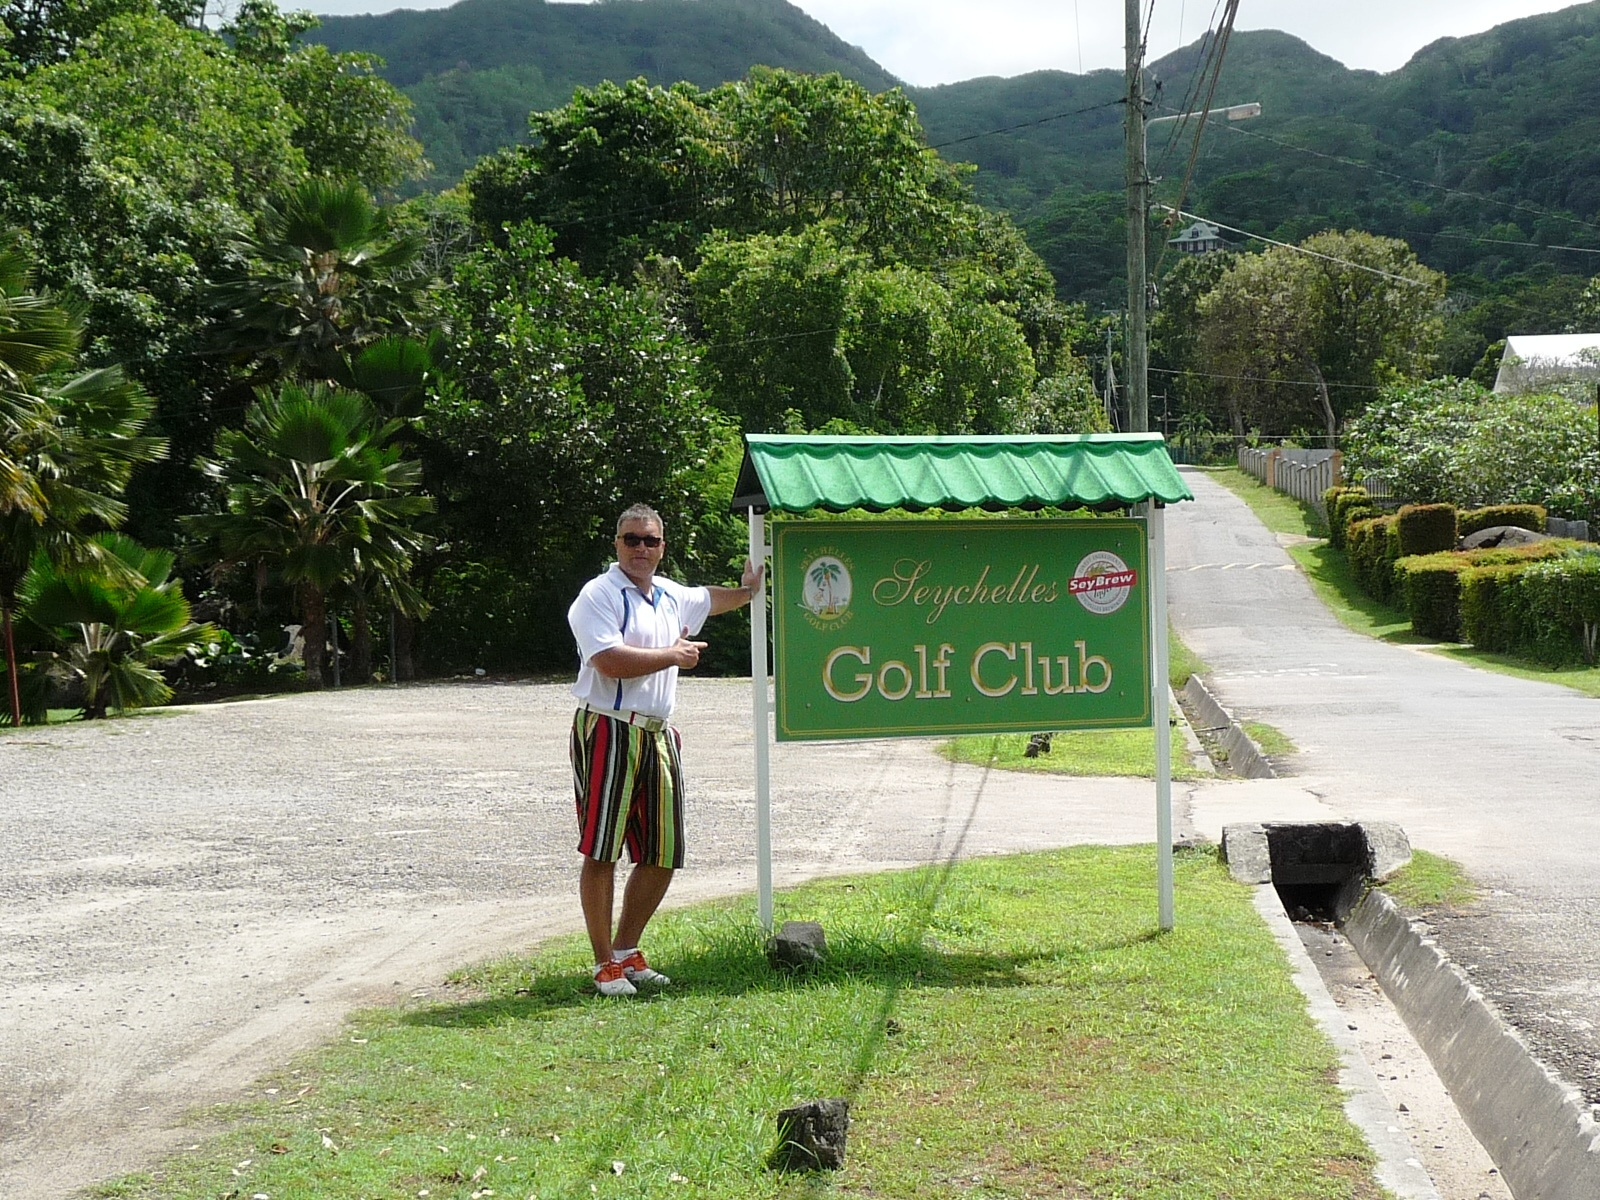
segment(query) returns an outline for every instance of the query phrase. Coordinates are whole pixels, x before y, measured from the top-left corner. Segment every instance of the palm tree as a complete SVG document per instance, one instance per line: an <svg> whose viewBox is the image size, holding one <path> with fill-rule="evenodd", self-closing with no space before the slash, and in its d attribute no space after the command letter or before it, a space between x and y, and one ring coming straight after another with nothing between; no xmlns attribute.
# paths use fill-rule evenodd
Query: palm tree
<svg viewBox="0 0 1600 1200"><path fill-rule="evenodd" d="M221 561L274 569L294 589L304 638L307 679L315 686L323 686L329 593L353 582L372 587L403 612L421 616L427 606L406 578L414 557L429 540L414 527L417 518L433 509L432 498L420 494L421 464L403 458L394 440L402 422L381 420L366 396L318 384L306 389L286 382L277 394L263 390L246 414L244 428L219 434L216 461L201 462L202 469L226 486L226 511L189 518L188 527L212 544Z"/></svg>
<svg viewBox="0 0 1600 1200"><path fill-rule="evenodd" d="M412 334L418 295L431 280L416 263L423 243L415 236L391 237L387 215L357 182L316 178L269 204L258 219L256 236L234 246L243 263L236 274L213 285L211 297L218 310L217 349L258 368L257 383L292 377L351 385L348 357L387 334Z"/></svg>
<svg viewBox="0 0 1600 1200"><path fill-rule="evenodd" d="M833 609L835 605L832 583L841 576L841 570L838 564L824 561L813 566L810 576L813 583L818 589L823 602L823 612Z"/></svg>
<svg viewBox="0 0 1600 1200"><path fill-rule="evenodd" d="M18 725L22 719L13 623L20 583L40 550L62 563L103 558L103 551L87 539L91 530L117 527L127 514L120 497L135 466L165 456L166 440L141 434L153 410L149 397L116 368L94 370L60 382L58 373L73 367L82 335L80 323L47 296L33 293L30 268L15 235L0 237L0 629L3 635L11 720Z"/></svg>
<svg viewBox="0 0 1600 1200"><path fill-rule="evenodd" d="M79 337L68 315L46 297L32 293L27 261L12 236L0 241L0 514L18 509L37 519L45 512L44 496L28 465L28 450L48 437L50 415L47 401L32 392L33 378L72 360Z"/></svg>
<svg viewBox="0 0 1600 1200"><path fill-rule="evenodd" d="M44 676L78 681L84 689L83 718L103 718L109 705L124 710L166 703L173 691L154 668L218 637L212 625L194 623L180 583L170 577L175 557L170 551L147 549L125 535L107 532L92 539L107 563L118 567L62 568L40 553L21 586L22 615L57 644L39 657Z"/></svg>

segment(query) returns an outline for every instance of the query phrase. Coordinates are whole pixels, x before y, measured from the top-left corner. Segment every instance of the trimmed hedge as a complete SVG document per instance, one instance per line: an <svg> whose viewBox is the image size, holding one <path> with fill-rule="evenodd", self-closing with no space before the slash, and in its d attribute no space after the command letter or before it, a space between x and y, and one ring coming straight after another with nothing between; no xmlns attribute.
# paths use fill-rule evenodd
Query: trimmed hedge
<svg viewBox="0 0 1600 1200"><path fill-rule="evenodd" d="M1463 629L1463 576L1473 569L1507 566L1519 569L1533 562L1565 556L1583 544L1567 540L1553 540L1529 546L1463 551L1451 551L1401 558L1395 565L1396 590L1417 634L1443 641L1469 641L1483 649L1497 648L1486 645Z"/></svg>
<svg viewBox="0 0 1600 1200"><path fill-rule="evenodd" d="M1518 654L1548 665L1595 662L1600 630L1600 554L1590 549L1573 549L1584 544L1561 540L1561 555L1524 555L1522 561L1475 566L1461 572L1461 621L1463 637L1481 649ZM1550 542L1521 550L1543 550Z"/></svg>
<svg viewBox="0 0 1600 1200"><path fill-rule="evenodd" d="M1349 525L1358 518L1353 515L1358 509L1378 516L1377 508L1371 504L1369 495L1364 487L1356 486L1329 488L1325 494L1326 508L1330 532L1329 542L1332 547L1339 549L1345 548Z"/></svg>
<svg viewBox="0 0 1600 1200"><path fill-rule="evenodd" d="M1513 649L1518 639L1518 631L1525 618L1517 609L1512 583L1524 567L1519 564L1498 564L1471 568L1461 573L1460 615L1462 639L1483 650L1503 653Z"/></svg>
<svg viewBox="0 0 1600 1200"><path fill-rule="evenodd" d="M1352 521L1346 532L1348 555L1357 581L1368 594L1379 600L1389 600L1394 594L1393 564L1398 561L1398 537L1395 531L1396 517L1382 516Z"/></svg>
<svg viewBox="0 0 1600 1200"><path fill-rule="evenodd" d="M1471 565L1459 551L1404 557L1395 565L1399 592L1416 634L1442 641L1454 642L1461 640L1460 619L1460 574Z"/></svg>
<svg viewBox="0 0 1600 1200"><path fill-rule="evenodd" d="M1458 538L1464 538L1484 529L1499 526L1514 526L1543 534L1547 527L1547 511L1543 506L1534 504L1510 504L1489 506L1464 511L1459 514L1458 527Z"/></svg>
<svg viewBox="0 0 1600 1200"><path fill-rule="evenodd" d="M1600 639L1600 553L1580 552L1567 557L1534 563L1521 574L1515 585L1530 619L1524 644L1527 653L1536 660L1560 665L1574 661L1595 665Z"/></svg>
<svg viewBox="0 0 1600 1200"><path fill-rule="evenodd" d="M1396 527L1401 557L1431 554L1455 549L1458 541L1457 526L1457 509L1449 504L1403 505L1396 514Z"/></svg>

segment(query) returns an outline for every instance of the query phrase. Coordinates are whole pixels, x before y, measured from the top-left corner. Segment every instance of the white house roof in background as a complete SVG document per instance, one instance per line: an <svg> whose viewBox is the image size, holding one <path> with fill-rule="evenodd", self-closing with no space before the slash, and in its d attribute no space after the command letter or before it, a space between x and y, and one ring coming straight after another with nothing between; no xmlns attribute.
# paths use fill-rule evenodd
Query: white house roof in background
<svg viewBox="0 0 1600 1200"><path fill-rule="evenodd" d="M1494 386L1495 392L1519 392L1567 381L1600 378L1600 333L1508 336Z"/></svg>
<svg viewBox="0 0 1600 1200"><path fill-rule="evenodd" d="M1577 356L1581 351L1588 349L1600 352L1600 333L1541 335L1520 335L1506 337L1506 353L1522 360L1536 360L1575 365L1594 365Z"/></svg>

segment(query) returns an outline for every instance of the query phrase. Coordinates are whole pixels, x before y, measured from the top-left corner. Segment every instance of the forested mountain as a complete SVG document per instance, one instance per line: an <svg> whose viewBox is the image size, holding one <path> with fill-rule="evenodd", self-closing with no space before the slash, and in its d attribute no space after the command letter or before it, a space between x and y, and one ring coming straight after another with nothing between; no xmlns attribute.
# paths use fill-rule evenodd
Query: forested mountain
<svg viewBox="0 0 1600 1200"><path fill-rule="evenodd" d="M1237 32L1230 42L1215 102L1261 101L1265 113L1255 122L1207 130L1184 207L1230 225L1291 241L1327 227L1357 227L1410 241L1424 261L1457 277L1469 300L1489 299L1504 318L1530 331L1569 308L1574 289L1560 280L1592 274L1597 257L1558 247L1600 248L1600 5L1600 1L1512 22L1473 37L1441 39L1390 75L1351 70L1287 34ZM464 0L450 9L330 19L312 35L338 50L367 50L386 58L385 74L414 100L419 135L436 167L433 184L449 183L482 154L526 136L526 112L563 103L576 85L643 75L658 84L685 78L703 87L739 77L757 63L841 73L876 90L896 85L889 73L784 0L622 0L582 5L523 0ZM1011 212L1052 267L1064 296L1115 307L1121 288L1122 73L1106 69L1081 75L1050 71L907 90L933 145L978 167L972 182L981 201ZM1180 112L1208 46L1202 41L1151 63L1159 112ZM1157 203L1174 203L1189 159L1177 122L1153 128L1150 147ZM1495 299L1510 286L1520 301Z"/></svg>
<svg viewBox="0 0 1600 1200"><path fill-rule="evenodd" d="M374 53L386 60L385 76L409 95L415 107L416 131L436 169L430 183L449 186L482 155L526 139L528 112L558 107L571 99L574 87L644 77L659 85L686 79L704 90L741 77L757 63L810 73L837 72L878 92L898 85L896 78L786 0L604 0L593 4L547 3L542 0L462 0L448 9L394 12L377 16L330 17L310 36L334 49Z"/></svg>
<svg viewBox="0 0 1600 1200"><path fill-rule="evenodd" d="M1600 247L1600 107L1600 3L1505 24L1478 36L1434 42L1391 75L1351 71L1288 35L1270 32L1235 33L1215 96L1217 104L1259 100L1264 110L1260 119L1207 131L1185 207L1229 224L1291 242L1326 227L1357 227L1407 240L1433 267L1494 282L1518 271L1593 273L1595 256L1547 247ZM1121 109L1112 107L945 148L946 155L976 162L979 197L1016 213L1066 285L1114 299L1116 263L1069 259L1065 247L1121 219ZM1122 81L1113 71L1081 76L1049 72L1006 80L979 80L913 93L933 143L1115 100ZM1150 146L1157 202L1175 203L1189 152L1174 123L1152 128ZM1161 111L1180 111L1204 46L1197 44L1151 64Z"/></svg>

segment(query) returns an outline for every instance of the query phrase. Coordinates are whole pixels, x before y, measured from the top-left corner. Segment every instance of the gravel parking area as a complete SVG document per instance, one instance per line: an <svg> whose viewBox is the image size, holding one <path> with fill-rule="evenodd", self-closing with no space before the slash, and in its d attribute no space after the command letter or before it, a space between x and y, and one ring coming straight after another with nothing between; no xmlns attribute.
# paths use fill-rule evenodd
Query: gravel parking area
<svg viewBox="0 0 1600 1200"><path fill-rule="evenodd" d="M485 681L356 690L174 709L111 722L24 729L0 737L0 1107L0 1196L50 1200L195 1142L208 1107L335 1032L351 1007L424 993L454 967L578 928L574 821L565 756L572 701L564 685ZM772 765L776 881L1073 843L1150 841L1155 833L1150 783L1005 776L942 761L928 742L912 740L776 746ZM752 738L748 681L688 679L679 693L690 787L691 859L668 903L754 889Z"/></svg>

